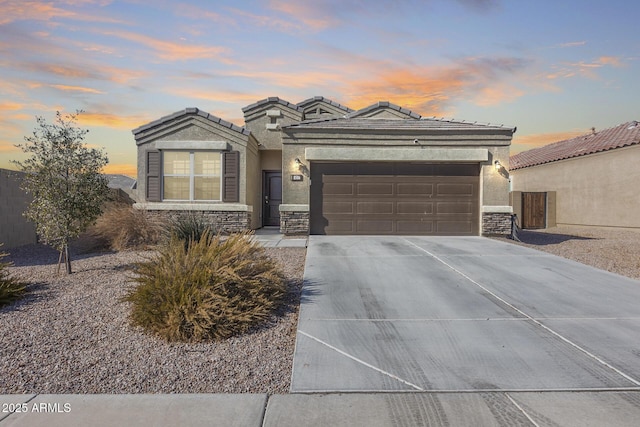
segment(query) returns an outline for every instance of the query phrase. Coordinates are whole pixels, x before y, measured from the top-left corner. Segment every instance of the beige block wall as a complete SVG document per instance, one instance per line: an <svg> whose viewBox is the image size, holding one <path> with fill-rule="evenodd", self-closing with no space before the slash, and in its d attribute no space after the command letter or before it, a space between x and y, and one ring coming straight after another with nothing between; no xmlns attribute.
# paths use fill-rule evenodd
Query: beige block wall
<svg viewBox="0 0 640 427"><path fill-rule="evenodd" d="M513 191L534 192L556 191L556 221L558 225L576 225L633 228L640 228L640 144L610 151L517 170L511 172Z"/></svg>
<svg viewBox="0 0 640 427"><path fill-rule="evenodd" d="M22 173L4 169L0 169L0 243L4 244L0 247L0 251L6 249L23 245L37 243L37 238L35 224L25 219L22 214L26 209L31 199L24 191L20 189L20 184Z"/></svg>

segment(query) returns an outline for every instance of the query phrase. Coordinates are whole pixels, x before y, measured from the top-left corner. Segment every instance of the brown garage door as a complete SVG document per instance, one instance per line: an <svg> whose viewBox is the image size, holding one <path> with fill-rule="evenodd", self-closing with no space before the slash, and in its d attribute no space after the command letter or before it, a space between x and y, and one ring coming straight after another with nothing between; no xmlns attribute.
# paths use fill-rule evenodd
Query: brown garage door
<svg viewBox="0 0 640 427"><path fill-rule="evenodd" d="M312 162L311 169L310 234L352 234L369 235L373 234L424 235L477 235L479 228L479 164L454 165L399 163L320 163Z"/></svg>

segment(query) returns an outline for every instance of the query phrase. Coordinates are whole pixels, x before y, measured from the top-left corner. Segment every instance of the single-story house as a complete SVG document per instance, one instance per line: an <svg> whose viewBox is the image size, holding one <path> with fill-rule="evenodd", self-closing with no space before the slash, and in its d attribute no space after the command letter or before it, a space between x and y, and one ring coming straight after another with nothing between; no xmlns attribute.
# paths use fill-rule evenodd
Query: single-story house
<svg viewBox="0 0 640 427"><path fill-rule="evenodd" d="M512 183L512 206L523 228L544 228L562 225L613 227L640 229L640 125L638 121L632 121L599 132L593 129L591 133L516 154L510 157L510 172Z"/></svg>
<svg viewBox="0 0 640 427"><path fill-rule="evenodd" d="M188 108L136 128L133 132L138 149L138 207L163 216L186 211L203 212L221 232L278 225L284 234L373 234L460 235L505 234L510 231L509 181L506 168L514 127L423 117L416 113L388 102L380 102L357 111L323 97L314 97L294 104L274 96L244 107L244 126L239 126L196 108Z"/></svg>

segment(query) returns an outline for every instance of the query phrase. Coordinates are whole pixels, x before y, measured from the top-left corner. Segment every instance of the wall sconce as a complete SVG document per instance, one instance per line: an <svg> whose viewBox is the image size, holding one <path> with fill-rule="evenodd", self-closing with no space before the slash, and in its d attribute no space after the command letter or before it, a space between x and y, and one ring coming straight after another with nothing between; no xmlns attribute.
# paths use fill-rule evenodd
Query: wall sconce
<svg viewBox="0 0 640 427"><path fill-rule="evenodd" d="M500 162L498 161L500 160L496 160L494 163L495 168L496 170L500 170L502 166Z"/></svg>
<svg viewBox="0 0 640 427"><path fill-rule="evenodd" d="M309 177L309 170L307 166L297 157L294 160L295 163L299 171L304 175L308 177Z"/></svg>

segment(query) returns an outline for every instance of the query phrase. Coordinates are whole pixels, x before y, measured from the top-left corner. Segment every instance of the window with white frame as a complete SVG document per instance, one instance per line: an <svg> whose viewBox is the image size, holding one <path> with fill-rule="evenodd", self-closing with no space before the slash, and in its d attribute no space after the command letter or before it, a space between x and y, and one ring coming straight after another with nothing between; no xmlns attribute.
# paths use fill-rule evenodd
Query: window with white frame
<svg viewBox="0 0 640 427"><path fill-rule="evenodd" d="M194 151L163 151L163 200L193 201L221 201L221 152Z"/></svg>

